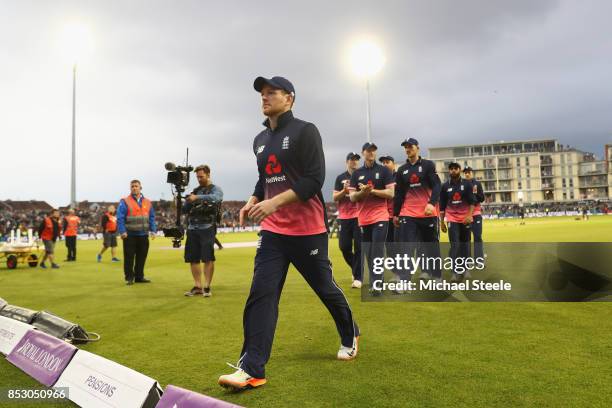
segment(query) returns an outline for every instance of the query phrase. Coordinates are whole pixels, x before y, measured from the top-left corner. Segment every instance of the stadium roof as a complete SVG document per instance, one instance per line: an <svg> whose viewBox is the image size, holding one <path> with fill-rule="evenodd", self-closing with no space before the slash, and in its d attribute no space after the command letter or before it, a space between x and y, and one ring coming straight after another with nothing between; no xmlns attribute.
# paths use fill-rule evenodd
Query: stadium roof
<svg viewBox="0 0 612 408"><path fill-rule="evenodd" d="M532 140L517 140L497 141L481 143L460 145L442 146L435 147L431 147L430 150L439 149L444 149L462 147L474 147L483 146L504 145L517 144L552 143L557 143L557 139L534 139Z"/></svg>
<svg viewBox="0 0 612 408"><path fill-rule="evenodd" d="M45 201L32 200L26 201L21 201L5 200L0 202L1 207L11 211L32 211L30 210L39 211L50 211L53 207Z"/></svg>

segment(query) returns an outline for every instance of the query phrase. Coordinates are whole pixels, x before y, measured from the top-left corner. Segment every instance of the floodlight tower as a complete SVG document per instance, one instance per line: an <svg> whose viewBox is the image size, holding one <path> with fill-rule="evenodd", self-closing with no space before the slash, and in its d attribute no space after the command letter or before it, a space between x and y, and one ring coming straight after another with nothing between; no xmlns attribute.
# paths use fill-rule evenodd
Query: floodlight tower
<svg viewBox="0 0 612 408"><path fill-rule="evenodd" d="M76 198L76 90L77 62L85 58L91 52L92 46L92 37L88 26L79 22L67 23L63 28L60 43L66 56L72 65L72 128L71 151L71 173L70 196L70 206L75 209L77 203Z"/></svg>
<svg viewBox="0 0 612 408"><path fill-rule="evenodd" d="M385 57L380 47L372 41L362 41L357 43L352 47L350 55L350 61L353 72L359 77L365 80L366 96L366 127L367 141L371 143L371 114L370 91L370 79L381 70L385 63Z"/></svg>

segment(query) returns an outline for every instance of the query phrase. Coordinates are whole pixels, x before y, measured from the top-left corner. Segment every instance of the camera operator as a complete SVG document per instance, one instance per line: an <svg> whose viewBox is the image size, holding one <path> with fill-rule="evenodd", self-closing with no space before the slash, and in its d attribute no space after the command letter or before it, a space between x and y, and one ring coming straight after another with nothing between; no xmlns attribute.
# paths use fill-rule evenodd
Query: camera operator
<svg viewBox="0 0 612 408"><path fill-rule="evenodd" d="M205 297L211 297L210 287L214 271L214 247L217 219L223 197L222 189L211 183L209 165L200 165L194 169L199 185L186 199L182 210L188 217L187 239L185 247L185 262L190 263L192 275L194 280L194 286L190 291L186 292L185 296L203 295ZM202 271L201 262L204 262L204 282L202 285Z"/></svg>

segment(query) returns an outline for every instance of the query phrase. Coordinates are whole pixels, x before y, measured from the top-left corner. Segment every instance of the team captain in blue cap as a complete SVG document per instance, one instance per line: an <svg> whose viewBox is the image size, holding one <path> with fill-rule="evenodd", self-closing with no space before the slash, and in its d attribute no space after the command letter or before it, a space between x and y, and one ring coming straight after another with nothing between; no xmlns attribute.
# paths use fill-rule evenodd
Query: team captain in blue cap
<svg viewBox="0 0 612 408"><path fill-rule="evenodd" d="M337 355L338 360L350 360L356 357L359 332L348 303L343 293L334 281L328 253L327 220L324 201L321 190L325 176L325 161L320 133L315 125L293 117L291 109L295 99L295 90L291 82L284 78L277 76L269 79L259 76L254 83L255 90L261 94L262 111L267 118L264 123L265 129L256 136L253 145L253 151L257 160L259 179L251 196L240 212L240 222L243 226L246 217L250 218L261 225L260 237L256 253L252 286L245 306L243 319L244 339L242 350L235 372L219 377L219 384L224 387L239 390L265 385L265 366L270 356L278 315L278 307L289 264L293 264L324 304L334 319L341 343Z"/></svg>

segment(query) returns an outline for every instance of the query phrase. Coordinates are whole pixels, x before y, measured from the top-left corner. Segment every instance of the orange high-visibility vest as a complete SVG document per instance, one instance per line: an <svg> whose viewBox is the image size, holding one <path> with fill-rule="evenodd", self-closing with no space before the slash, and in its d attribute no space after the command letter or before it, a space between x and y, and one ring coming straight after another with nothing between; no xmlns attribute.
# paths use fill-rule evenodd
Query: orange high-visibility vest
<svg viewBox="0 0 612 408"><path fill-rule="evenodd" d="M70 215L65 217L67 224L64 236L76 236L78 232L78 227L80 223L80 218L77 216L70 216Z"/></svg>
<svg viewBox="0 0 612 408"><path fill-rule="evenodd" d="M53 240L53 223L51 218L47 216L44 220L44 228L40 236L41 240Z"/></svg>
<svg viewBox="0 0 612 408"><path fill-rule="evenodd" d="M113 215L111 215L108 211L104 214L106 215L108 220L104 228L105 232L116 232L117 228L117 217Z"/></svg>
<svg viewBox="0 0 612 408"><path fill-rule="evenodd" d="M149 216L152 206L150 201L144 197L142 198L140 207L131 194L123 199L127 206L127 213L125 225L127 231L134 232L149 232Z"/></svg>

